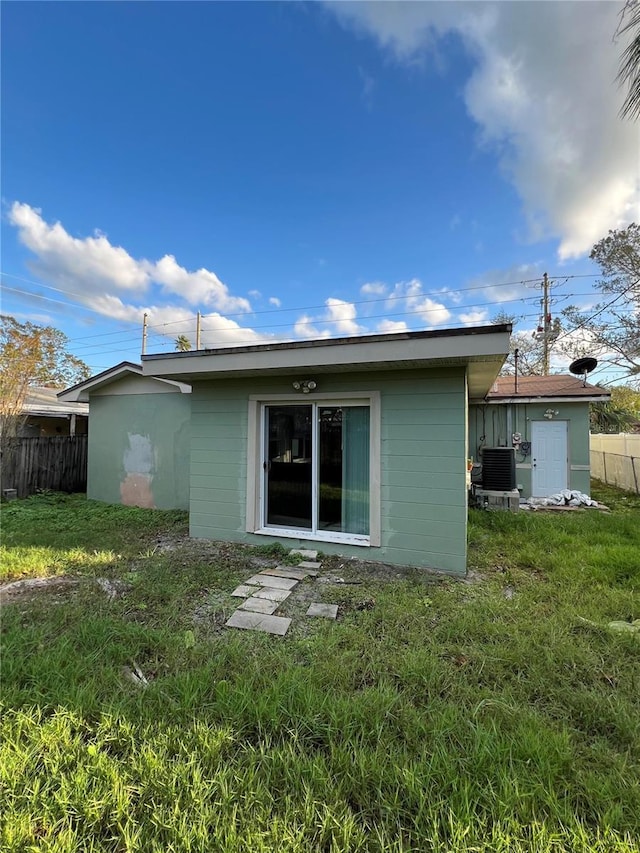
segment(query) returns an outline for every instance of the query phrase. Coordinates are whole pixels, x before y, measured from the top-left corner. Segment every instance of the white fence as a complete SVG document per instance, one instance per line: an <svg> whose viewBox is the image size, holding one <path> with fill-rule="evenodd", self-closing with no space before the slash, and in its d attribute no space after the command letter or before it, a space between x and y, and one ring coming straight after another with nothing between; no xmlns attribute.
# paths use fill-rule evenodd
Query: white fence
<svg viewBox="0 0 640 853"><path fill-rule="evenodd" d="M640 493L640 434L590 434L590 463L592 476L614 486L631 492Z"/></svg>

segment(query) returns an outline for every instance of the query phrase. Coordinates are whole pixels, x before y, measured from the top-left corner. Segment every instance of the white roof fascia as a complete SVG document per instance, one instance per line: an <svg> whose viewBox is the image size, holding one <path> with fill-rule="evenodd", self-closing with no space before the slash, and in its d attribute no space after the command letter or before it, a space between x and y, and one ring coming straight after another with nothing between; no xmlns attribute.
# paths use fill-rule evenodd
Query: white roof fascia
<svg viewBox="0 0 640 853"><path fill-rule="evenodd" d="M437 366L455 366L478 365L480 387L472 389L476 393L490 389L509 350L509 333L505 331L492 331L481 334L468 334L440 335L432 337L389 336L382 340L354 339L345 342L339 341L334 344L285 346L270 348L266 346L253 349L219 349L213 353L198 351L176 356L164 355L143 357L143 375L167 378L174 377L190 381L260 375L312 370L320 374L329 372L429 368Z"/></svg>
<svg viewBox="0 0 640 853"><path fill-rule="evenodd" d="M61 392L57 395L59 400L63 402L77 402L88 403L91 392L118 381L125 375L144 376L142 367L138 365L127 364L118 366L88 379L83 382ZM163 382L179 389L181 393L191 393L191 387L187 384L172 380L146 376L157 381Z"/></svg>

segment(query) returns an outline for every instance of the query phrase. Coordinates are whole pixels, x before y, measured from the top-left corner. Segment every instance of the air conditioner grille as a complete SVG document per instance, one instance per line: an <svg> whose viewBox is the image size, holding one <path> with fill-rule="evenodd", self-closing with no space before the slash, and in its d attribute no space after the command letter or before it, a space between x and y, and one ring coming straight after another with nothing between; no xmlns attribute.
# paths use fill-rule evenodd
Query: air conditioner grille
<svg viewBox="0 0 640 853"><path fill-rule="evenodd" d="M482 487L487 490L508 491L516 488L515 453L513 448L500 447L498 448L484 448L482 462Z"/></svg>

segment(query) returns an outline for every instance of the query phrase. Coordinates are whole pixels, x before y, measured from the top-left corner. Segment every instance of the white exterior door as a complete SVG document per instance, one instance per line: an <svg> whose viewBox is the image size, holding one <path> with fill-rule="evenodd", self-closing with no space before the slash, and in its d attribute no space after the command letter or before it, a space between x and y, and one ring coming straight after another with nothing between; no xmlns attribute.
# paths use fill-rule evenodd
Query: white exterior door
<svg viewBox="0 0 640 853"><path fill-rule="evenodd" d="M567 421L532 421L532 497L546 497L568 487L568 458Z"/></svg>

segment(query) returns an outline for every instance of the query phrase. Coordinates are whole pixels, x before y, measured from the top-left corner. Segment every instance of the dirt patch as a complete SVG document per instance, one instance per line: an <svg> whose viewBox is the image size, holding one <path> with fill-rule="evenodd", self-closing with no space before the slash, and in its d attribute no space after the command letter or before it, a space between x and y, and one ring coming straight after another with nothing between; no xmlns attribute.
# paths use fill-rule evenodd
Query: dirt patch
<svg viewBox="0 0 640 853"><path fill-rule="evenodd" d="M49 591L59 593L68 588L77 586L82 578L63 576L53 576L46 578L32 578L14 581L0 586L0 605L8 604L14 602L30 598L39 593L45 591Z"/></svg>

